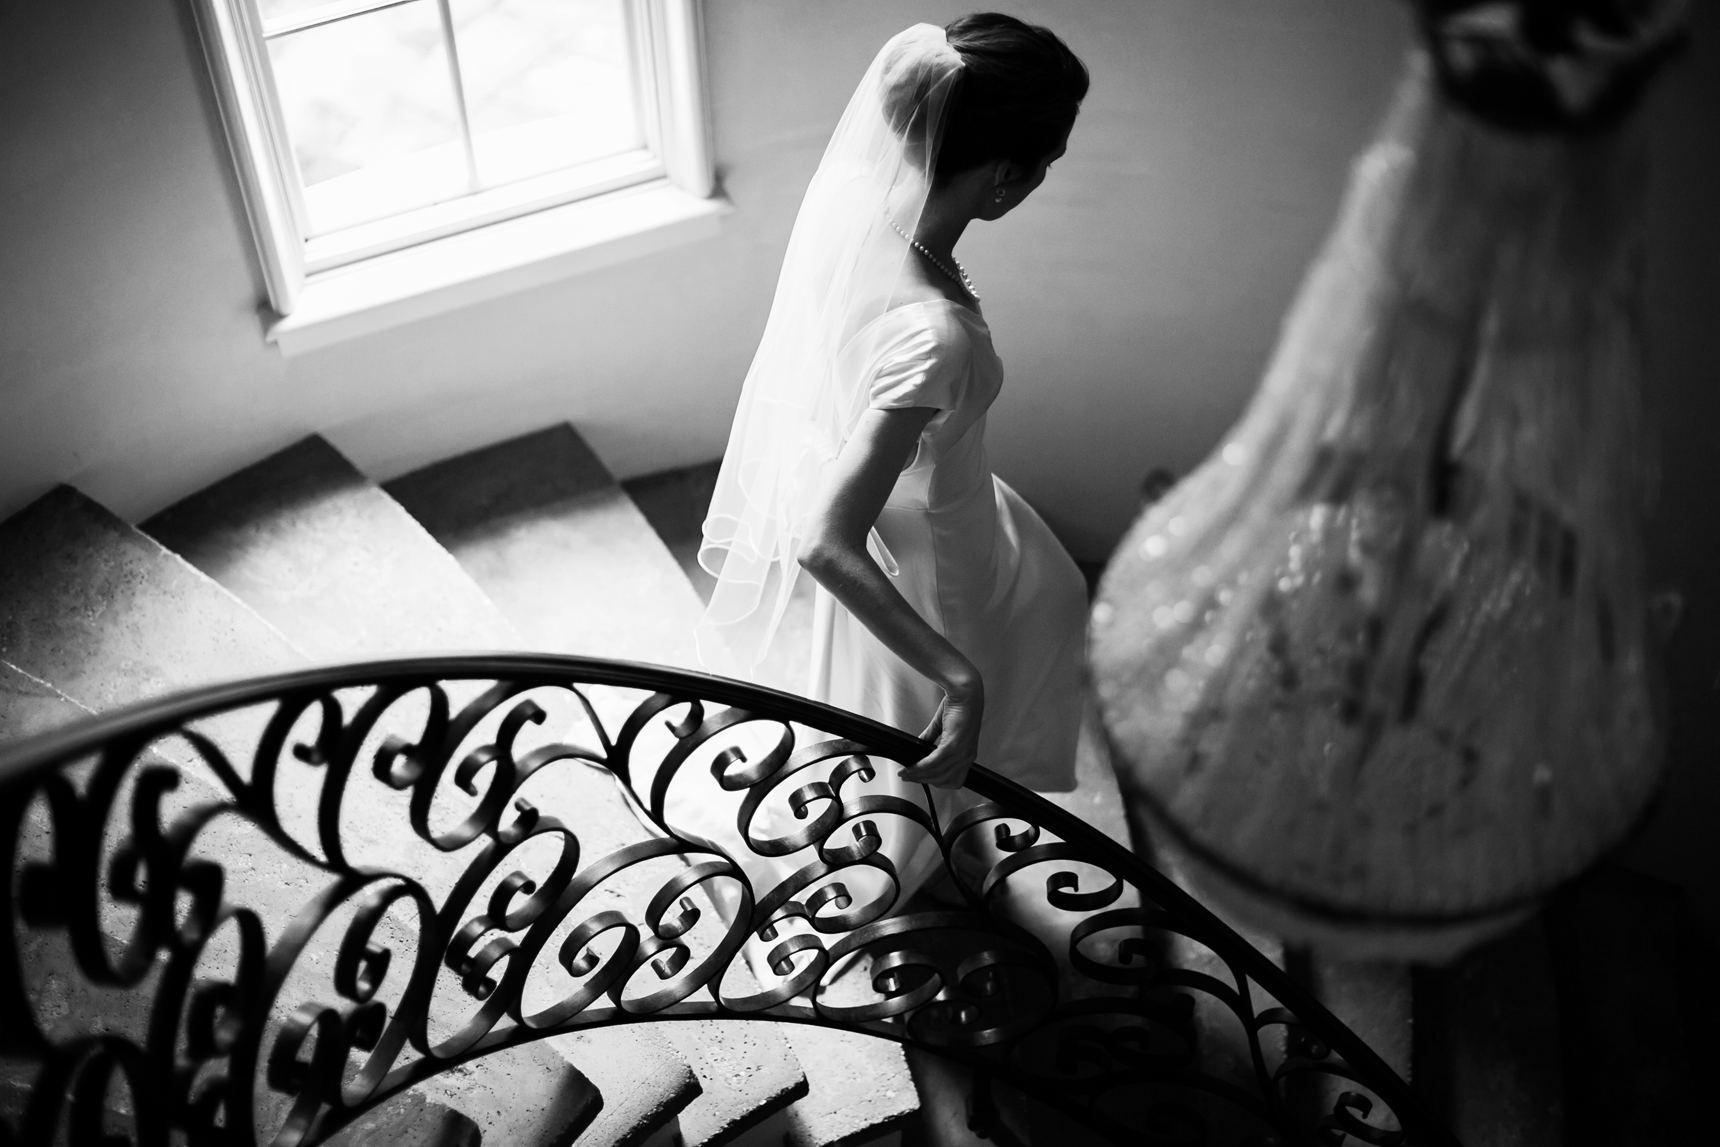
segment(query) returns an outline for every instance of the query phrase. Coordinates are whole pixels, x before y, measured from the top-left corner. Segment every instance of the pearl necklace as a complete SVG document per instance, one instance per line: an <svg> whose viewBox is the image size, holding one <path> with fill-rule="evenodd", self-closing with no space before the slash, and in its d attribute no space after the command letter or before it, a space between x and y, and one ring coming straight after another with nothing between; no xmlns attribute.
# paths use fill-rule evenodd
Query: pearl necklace
<svg viewBox="0 0 1720 1147"><path fill-rule="evenodd" d="M956 267L954 271L931 252L920 242L907 234L897 223L886 207L885 212L886 218L893 230L949 279L955 282L978 304L981 300L963 266L951 255Z"/></svg>

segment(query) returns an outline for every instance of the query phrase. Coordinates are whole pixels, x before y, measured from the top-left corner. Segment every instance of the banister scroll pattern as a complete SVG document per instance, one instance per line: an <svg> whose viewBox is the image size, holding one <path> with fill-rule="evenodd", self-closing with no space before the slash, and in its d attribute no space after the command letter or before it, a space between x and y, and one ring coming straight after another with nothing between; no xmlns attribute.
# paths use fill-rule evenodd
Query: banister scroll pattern
<svg viewBox="0 0 1720 1147"><path fill-rule="evenodd" d="M701 674L590 659L524 655L423 658L319 669L201 690L77 724L0 755L0 827L12 928L0 951L0 1143L315 1144L405 1088L471 1059L553 1034L645 1021L746 1017L848 1029L930 1049L969 1065L982 1084L1019 1090L1119 1143L1453 1144L1394 1073L1265 957L1140 858L1044 799L982 769L955 795L887 781L925 745L885 726L793 696Z"/></svg>

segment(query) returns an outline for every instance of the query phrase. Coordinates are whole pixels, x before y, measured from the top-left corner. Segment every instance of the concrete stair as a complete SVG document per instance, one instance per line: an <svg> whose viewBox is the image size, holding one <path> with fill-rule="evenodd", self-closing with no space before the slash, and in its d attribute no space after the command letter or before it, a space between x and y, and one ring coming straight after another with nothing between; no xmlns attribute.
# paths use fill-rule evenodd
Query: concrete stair
<svg viewBox="0 0 1720 1147"><path fill-rule="evenodd" d="M272 625L196 569L70 487L57 488L0 525L0 658L96 712L213 681L266 673L302 664L305 659Z"/></svg>
<svg viewBox="0 0 1720 1147"><path fill-rule="evenodd" d="M481 1147L482 1129L470 1118L442 1104L426 1099L419 1089L412 1089L387 1103L380 1105L327 1140L328 1147Z"/></svg>
<svg viewBox="0 0 1720 1147"><path fill-rule="evenodd" d="M573 428L564 424L449 459L386 483L384 488L450 553L519 631L529 649L697 667L690 632L700 610L698 601L657 534Z"/></svg>
<svg viewBox="0 0 1720 1147"><path fill-rule="evenodd" d="M20 740L59 728L91 714L90 710L80 705L45 682L4 661L0 661L0 744Z"/></svg>
<svg viewBox="0 0 1720 1147"><path fill-rule="evenodd" d="M517 647L518 636L493 603L416 521L319 436L311 436L212 485L142 523L143 530L257 611L312 659L329 660L413 652Z"/></svg>

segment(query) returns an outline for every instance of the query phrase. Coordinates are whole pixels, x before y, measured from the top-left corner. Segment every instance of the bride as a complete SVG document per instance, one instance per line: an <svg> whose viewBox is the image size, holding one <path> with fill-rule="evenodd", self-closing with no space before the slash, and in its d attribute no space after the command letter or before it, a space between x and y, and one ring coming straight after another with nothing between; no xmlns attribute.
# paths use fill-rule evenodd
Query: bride
<svg viewBox="0 0 1720 1147"><path fill-rule="evenodd" d="M975 761L1037 790L1071 789L1081 707L1086 595L1081 574L1039 516L988 467L984 419L1005 378L977 293L953 251L970 222L1001 220L1034 192L1063 151L1089 82L1085 67L1051 31L1002 15L977 13L939 28L920 24L890 39L872 63L835 131L797 217L765 332L744 387L704 532L701 561L719 580L698 632L700 659L714 671L750 677L764 657L802 570L817 582L810 695L930 739L934 749L895 780L958 789Z"/></svg>

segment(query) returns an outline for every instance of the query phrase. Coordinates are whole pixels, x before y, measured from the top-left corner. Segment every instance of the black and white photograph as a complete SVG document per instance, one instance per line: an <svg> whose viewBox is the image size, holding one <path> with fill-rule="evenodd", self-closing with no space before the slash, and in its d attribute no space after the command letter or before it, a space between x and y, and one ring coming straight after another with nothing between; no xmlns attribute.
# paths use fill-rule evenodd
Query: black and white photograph
<svg viewBox="0 0 1720 1147"><path fill-rule="evenodd" d="M1675 1147L1708 1139L1720 1055L1720 57L1717 0L718 0L0 0L0 1147Z"/></svg>

